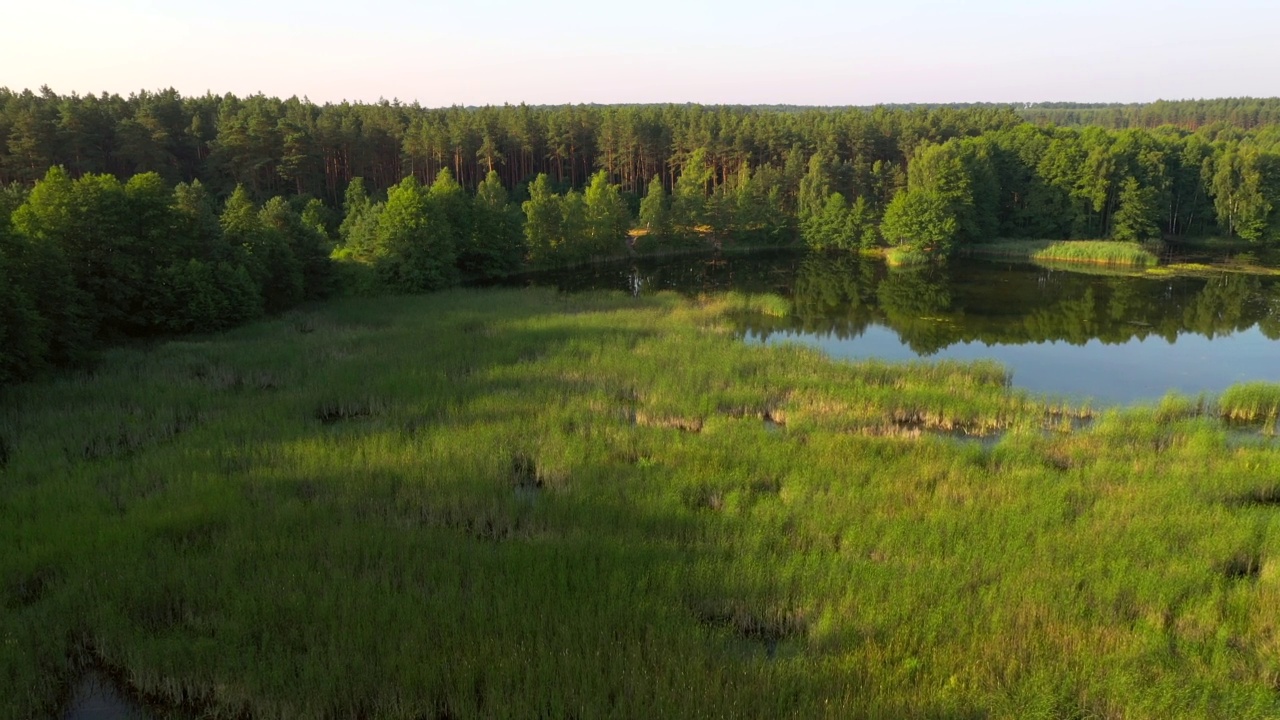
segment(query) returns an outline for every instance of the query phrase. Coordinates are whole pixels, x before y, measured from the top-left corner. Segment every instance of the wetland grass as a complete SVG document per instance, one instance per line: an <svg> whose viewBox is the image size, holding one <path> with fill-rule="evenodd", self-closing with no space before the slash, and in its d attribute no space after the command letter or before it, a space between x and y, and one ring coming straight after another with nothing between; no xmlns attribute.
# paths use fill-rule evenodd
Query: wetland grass
<svg viewBox="0 0 1280 720"><path fill-rule="evenodd" d="M1140 245L1125 242L1098 240L1049 241L1045 240L1008 240L996 242L969 245L964 248L966 252L977 255L1016 258L1053 263L1078 263L1141 268L1152 267L1158 264L1157 256Z"/></svg>
<svg viewBox="0 0 1280 720"><path fill-rule="evenodd" d="M1223 417L1229 420L1247 423L1268 423L1273 430L1277 417L1280 413L1280 383L1253 382L1235 385L1224 392L1220 400L1220 411Z"/></svg>
<svg viewBox="0 0 1280 720"><path fill-rule="evenodd" d="M1210 403L1173 397L1156 407L1104 411L1085 429L1090 410L1027 396L994 363L838 363L800 345L747 346L736 340L731 318L745 312L786 312L782 301L735 295L566 295L540 290L488 290L409 298L346 300L220 335L109 353L96 372L8 389L0 407L0 719L56 716L89 657L136 695L205 718L772 717L1256 717L1280 716L1280 569L1275 562L1280 448L1273 444L1235 446ZM1274 393L1245 386L1224 395L1221 407L1264 416ZM991 443L965 442L951 432L992 437Z"/></svg>

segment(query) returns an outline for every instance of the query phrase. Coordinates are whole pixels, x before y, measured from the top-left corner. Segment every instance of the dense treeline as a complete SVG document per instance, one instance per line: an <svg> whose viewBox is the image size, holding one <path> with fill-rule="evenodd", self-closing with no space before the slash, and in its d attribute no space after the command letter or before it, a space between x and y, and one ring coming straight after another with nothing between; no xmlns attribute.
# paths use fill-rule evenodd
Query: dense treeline
<svg viewBox="0 0 1280 720"><path fill-rule="evenodd" d="M961 245L998 238L1108 238L1125 241L1217 233L1259 243L1280 240L1280 125L1263 125L1276 101L1213 101L1153 107L1158 117L1214 118L1194 131L1165 125L1152 130L1037 126L1005 106L780 110L689 106L423 108L395 103L319 105L295 98L182 97L173 91L119 97L0 91L0 381L29 375L48 365L75 364L94 348L126 337L220 329L335 290L420 292L533 267L568 265L603 257L689 248L784 245L800 240L817 249L903 247L919 259L945 256Z"/></svg>
<svg viewBox="0 0 1280 720"><path fill-rule="evenodd" d="M1231 99L1124 105L1075 104L915 106L822 109L677 106L627 106L505 107L431 109L397 103L317 105L306 100L206 95L186 98L171 90L130 95L59 95L48 89L16 92L0 87L0 184L35 181L51 166L62 165L75 177L90 172L127 176L154 171L170 182L199 180L218 195L227 195L240 183L259 198L282 193L309 194L337 205L351 179L362 176L376 189L386 189L410 174L427 184L447 166L462 185L473 189L494 169L509 189L546 172L554 182L580 186L602 168L629 193L639 195L656 174L669 190L686 157L704 147L720 182L734 175L742 164L783 166L794 149L803 157L822 149L846 159L903 164L918 145L1010 127L1022 122L1151 129L1166 124L1192 130L1208 126L1213 135L1227 126L1245 131L1280 123L1280 99Z"/></svg>
<svg viewBox="0 0 1280 720"><path fill-rule="evenodd" d="M1192 130L1215 124L1223 124L1246 130L1280 123L1280 98L1245 98L1169 101L1162 100L1150 103L1110 104L1064 103L1038 103L1018 108L1019 114L1031 122L1067 126L1099 126L1111 129L1143 128L1152 129L1164 125L1171 125Z"/></svg>
<svg viewBox="0 0 1280 720"><path fill-rule="evenodd" d="M11 185L3 195L0 222L0 383L32 374L49 365L78 365L98 346L148 334L218 330L331 292L333 279L329 245L317 221L319 203L313 200L300 210L279 196L258 207L240 187L219 208L199 181L170 187L155 173L138 174L122 184L113 174L86 174L73 180L62 168L54 168L30 191Z"/></svg>
<svg viewBox="0 0 1280 720"><path fill-rule="evenodd" d="M125 177L150 170L173 182L199 180L216 193L227 194L239 183L260 199L281 193L307 194L337 205L351 179L362 176L374 190L384 190L410 175L427 185L446 167L464 187L474 188L493 170L510 189L545 172L554 184L580 187L602 168L629 193L639 195L656 174L669 190L689 155L703 147L718 183L737 174L742 164L783 166L790 156L798 163L821 146L838 155L901 164L917 144L1017 125L1021 119L1007 107L924 110L806 110L798 113L759 111L741 107L631 106L504 107L429 109L396 103L318 105L295 98L213 96L183 97L173 90L129 96L59 96L46 88L40 92L0 90L0 183L35 181L51 166L62 165L74 176L93 171Z"/></svg>

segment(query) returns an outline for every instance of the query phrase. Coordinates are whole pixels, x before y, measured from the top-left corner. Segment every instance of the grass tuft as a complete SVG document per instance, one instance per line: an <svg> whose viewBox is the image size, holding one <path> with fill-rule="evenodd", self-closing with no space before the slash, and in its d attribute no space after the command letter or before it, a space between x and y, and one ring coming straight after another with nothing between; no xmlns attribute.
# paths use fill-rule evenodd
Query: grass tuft
<svg viewBox="0 0 1280 720"><path fill-rule="evenodd" d="M1253 382L1234 385L1226 390L1219 399L1219 409L1223 418L1233 421L1250 423L1274 421L1280 412L1280 383Z"/></svg>
<svg viewBox="0 0 1280 720"><path fill-rule="evenodd" d="M889 267L906 267L924 265L932 261L931 257L926 253L912 246L898 246L885 250L884 255L886 263Z"/></svg>

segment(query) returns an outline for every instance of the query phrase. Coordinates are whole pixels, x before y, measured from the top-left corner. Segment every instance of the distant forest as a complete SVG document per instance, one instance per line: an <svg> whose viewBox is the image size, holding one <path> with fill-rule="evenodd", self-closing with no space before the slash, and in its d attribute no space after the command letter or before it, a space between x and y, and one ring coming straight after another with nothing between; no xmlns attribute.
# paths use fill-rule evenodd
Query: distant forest
<svg viewBox="0 0 1280 720"><path fill-rule="evenodd" d="M867 108L756 107L676 105L445 108L436 110L396 103L318 105L298 98L215 96L184 97L171 90L130 95L62 96L48 90L15 92L0 87L0 184L35 182L50 166L63 166L72 176L107 172L121 178L152 171L171 183L198 180L224 198L240 183L259 199L286 193L312 195L336 206L351 179L362 176L371 188L384 189L410 175L429 183L440 169L449 168L462 185L472 189L493 169L509 189L546 172L554 183L579 186L601 168L627 192L639 194L656 174L669 190L685 160L696 149L705 148L719 183L735 175L742 164L783 166L796 154L802 165L814 152L825 152L858 168L878 161L903 166L919 144L1010 129L1026 121L1040 126L1156 129L1171 125L1160 137L1184 137L1191 131L1208 141L1242 139L1242 133L1280 124L1280 98L1203 100L1124 105L1098 105L1069 103L878 106ZM849 187L848 197L859 196L859 188Z"/></svg>
<svg viewBox="0 0 1280 720"><path fill-rule="evenodd" d="M1044 104L839 108L656 106L520 106L432 109L392 102L318 105L298 98L183 96L174 91L92 96L0 89L0 384L50 367L79 364L93 349L126 337L215 330L333 293L421 292L520 270L675 249L802 244L825 250L910 249L924 262L945 256L960 246L1000 238L1148 240L1221 234L1257 244L1280 242L1280 99L1233 99L1125 105Z"/></svg>

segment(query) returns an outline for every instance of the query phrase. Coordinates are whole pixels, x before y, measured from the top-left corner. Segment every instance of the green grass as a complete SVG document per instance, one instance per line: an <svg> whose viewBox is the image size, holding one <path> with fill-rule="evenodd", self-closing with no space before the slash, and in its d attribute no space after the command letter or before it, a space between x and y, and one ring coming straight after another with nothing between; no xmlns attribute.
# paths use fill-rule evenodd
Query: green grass
<svg viewBox="0 0 1280 720"><path fill-rule="evenodd" d="M1020 258L1036 261L1094 264L1110 266L1143 267L1155 266L1159 260L1155 255L1141 246L1130 243L1096 240L1052 241L1036 240L1009 240L965 246L965 251L978 255Z"/></svg>
<svg viewBox="0 0 1280 720"><path fill-rule="evenodd" d="M932 261L929 255L912 246L898 246L884 250L884 257L888 266L895 267L910 266L927 264Z"/></svg>
<svg viewBox="0 0 1280 720"><path fill-rule="evenodd" d="M1064 419L1087 411L1046 403L1009 388L1007 371L994 363L837 363L801 346L743 346L728 319L745 312L787 312L782 300L733 295L693 298L514 291L454 291L429 297L344 300L221 335L111 352L95 372L10 389L0 411L0 718L51 716L82 665L104 665L138 692L204 717L727 717L1256 718L1280 716L1280 536L1275 519L1280 452L1273 443L1231 447L1228 429L1199 402L1172 397L1157 407L1107 411L1083 432ZM1232 392L1261 401L1275 393L1246 388Z"/></svg>
<svg viewBox="0 0 1280 720"><path fill-rule="evenodd" d="M1222 394L1219 404L1222 416L1233 421L1248 422L1257 422L1270 421L1273 425L1280 414L1280 384L1261 382L1255 382L1235 385Z"/></svg>

